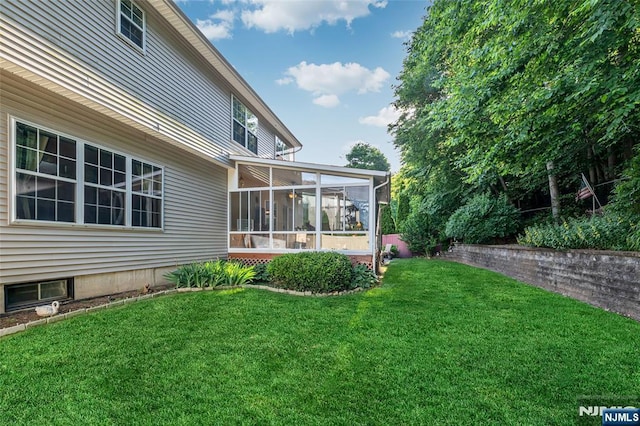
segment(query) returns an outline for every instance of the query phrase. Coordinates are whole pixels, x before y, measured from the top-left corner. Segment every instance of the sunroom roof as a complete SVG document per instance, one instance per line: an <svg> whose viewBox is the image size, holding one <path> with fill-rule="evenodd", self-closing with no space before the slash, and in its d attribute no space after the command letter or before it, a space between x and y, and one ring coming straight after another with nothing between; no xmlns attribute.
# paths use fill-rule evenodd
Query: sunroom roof
<svg viewBox="0 0 640 426"><path fill-rule="evenodd" d="M373 177L376 182L384 182L390 173L385 171L369 170L322 164L280 160L238 155L229 155L230 160L237 162L244 163L295 169L299 170L303 169L305 170L323 172L331 174L353 177Z"/></svg>
<svg viewBox="0 0 640 426"><path fill-rule="evenodd" d="M301 171L311 171L347 177L360 178L373 178L373 182L376 189L378 201L383 202L389 202L390 198L390 172L352 168L314 163L299 162L237 155L229 155L229 159L238 163L242 163L250 165L257 165L284 168Z"/></svg>

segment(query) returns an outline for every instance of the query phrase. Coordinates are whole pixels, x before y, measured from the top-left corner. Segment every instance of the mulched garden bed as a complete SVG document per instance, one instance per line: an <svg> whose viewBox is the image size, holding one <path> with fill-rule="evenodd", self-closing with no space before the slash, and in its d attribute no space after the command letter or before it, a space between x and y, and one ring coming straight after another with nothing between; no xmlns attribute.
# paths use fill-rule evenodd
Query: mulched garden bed
<svg viewBox="0 0 640 426"><path fill-rule="evenodd" d="M61 314L82 309L103 305L120 300L139 296L145 293L143 289L123 292L111 295L79 300L72 300L61 302L58 314ZM0 314L0 329L6 328L21 324L24 324L42 319L36 313L34 307L27 309L8 313ZM165 290L174 287L171 285L169 286L160 286L150 289L149 292L153 292Z"/></svg>

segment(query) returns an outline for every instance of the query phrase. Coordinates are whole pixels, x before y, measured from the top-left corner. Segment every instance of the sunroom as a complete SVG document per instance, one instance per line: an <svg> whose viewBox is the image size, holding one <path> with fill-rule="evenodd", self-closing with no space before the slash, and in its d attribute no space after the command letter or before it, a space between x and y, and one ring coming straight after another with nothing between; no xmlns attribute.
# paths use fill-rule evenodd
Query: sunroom
<svg viewBox="0 0 640 426"><path fill-rule="evenodd" d="M350 256L352 262L365 264L375 271L376 265L376 254L379 249L378 215L380 204L388 202L389 197L390 175L386 172L365 170L342 167L241 156L230 156L237 166L229 171L229 233L228 246L229 258L238 259L247 264L264 263L278 254L308 250L335 250Z"/></svg>

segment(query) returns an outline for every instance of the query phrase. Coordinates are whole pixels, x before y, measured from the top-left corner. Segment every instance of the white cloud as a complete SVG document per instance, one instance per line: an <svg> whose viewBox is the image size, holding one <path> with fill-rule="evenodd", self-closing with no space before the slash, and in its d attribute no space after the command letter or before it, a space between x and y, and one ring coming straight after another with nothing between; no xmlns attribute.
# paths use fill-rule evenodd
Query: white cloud
<svg viewBox="0 0 640 426"><path fill-rule="evenodd" d="M412 34L412 31L407 31L409 30L405 31L396 31L391 34L391 37L400 39L409 40Z"/></svg>
<svg viewBox="0 0 640 426"><path fill-rule="evenodd" d="M381 67L371 70L356 63L343 64L339 62L331 64L309 64L304 61L288 69L285 73L285 77L279 80L277 84L288 84L295 81L298 87L317 96L324 95L338 95L352 91L362 94L370 92L379 92L385 82L390 78L390 74Z"/></svg>
<svg viewBox="0 0 640 426"><path fill-rule="evenodd" d="M291 83L294 82L294 79L290 77L285 77L281 79L277 79L276 82L279 85L286 85Z"/></svg>
<svg viewBox="0 0 640 426"><path fill-rule="evenodd" d="M386 127L390 124L396 121L401 116L401 112L392 105L388 105L390 106L385 107L378 111L377 115L372 116L368 116L359 118L359 123L372 126L379 127Z"/></svg>
<svg viewBox="0 0 640 426"><path fill-rule="evenodd" d="M231 38L231 31L233 27L234 13L230 10L224 10L211 15L208 19L202 20L196 20L196 25L201 32L210 40L218 40Z"/></svg>
<svg viewBox="0 0 640 426"><path fill-rule="evenodd" d="M313 29L325 22L334 26L338 21L344 20L348 27L354 19L369 15L371 6L375 8L384 8L387 4L387 0L314 0L300 1L264 0L252 0L248 3L256 7L252 10L247 9L242 12L241 17L244 24L249 28L255 27L267 33L271 33L284 30L292 34L296 31Z"/></svg>
<svg viewBox="0 0 640 426"><path fill-rule="evenodd" d="M325 107L326 108L332 108L338 106L340 103L338 96L331 94L333 95L322 95L314 99L313 102L314 104Z"/></svg>
<svg viewBox="0 0 640 426"><path fill-rule="evenodd" d="M413 109L398 110L393 104L383 108L375 115L371 115L364 117L360 117L357 122L361 124L365 124L368 126L383 127L387 127L389 124L394 123L398 120L403 113L406 113L409 117L413 115L414 111Z"/></svg>

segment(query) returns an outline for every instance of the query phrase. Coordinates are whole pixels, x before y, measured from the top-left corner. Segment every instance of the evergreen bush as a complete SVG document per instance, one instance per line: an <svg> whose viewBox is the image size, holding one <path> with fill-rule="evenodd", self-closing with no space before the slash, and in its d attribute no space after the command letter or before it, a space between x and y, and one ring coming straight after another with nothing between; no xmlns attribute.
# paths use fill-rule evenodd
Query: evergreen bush
<svg viewBox="0 0 640 426"><path fill-rule="evenodd" d="M381 231L383 235L396 234L396 227L391 207L390 205L386 205L381 208L381 215L380 219L381 227Z"/></svg>
<svg viewBox="0 0 640 426"><path fill-rule="evenodd" d="M352 267L349 257L341 253L308 251L304 252L283 254L273 259L269 264L267 268L272 284L278 287L299 291L325 292L340 291L354 288L352 277Z"/></svg>

